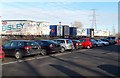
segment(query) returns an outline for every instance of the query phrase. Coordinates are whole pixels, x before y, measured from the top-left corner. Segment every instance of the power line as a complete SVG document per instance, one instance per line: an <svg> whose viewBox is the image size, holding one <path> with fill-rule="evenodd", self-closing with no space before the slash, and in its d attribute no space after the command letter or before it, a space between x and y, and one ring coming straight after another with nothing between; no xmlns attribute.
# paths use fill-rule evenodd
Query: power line
<svg viewBox="0 0 120 78"><path fill-rule="evenodd" d="M97 25L96 20L97 22L96 17L96 9L92 9L93 12L92 16L92 21L91 19L92 23L91 29L92 28L93 28L97 30Z"/></svg>

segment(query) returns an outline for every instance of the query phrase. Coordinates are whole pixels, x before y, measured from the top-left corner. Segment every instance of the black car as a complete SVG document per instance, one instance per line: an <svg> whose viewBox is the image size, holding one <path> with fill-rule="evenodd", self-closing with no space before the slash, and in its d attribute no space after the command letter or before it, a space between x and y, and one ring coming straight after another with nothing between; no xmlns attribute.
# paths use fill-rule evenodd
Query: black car
<svg viewBox="0 0 120 78"><path fill-rule="evenodd" d="M100 40L110 43L108 44L113 44L113 42L105 38L101 39Z"/></svg>
<svg viewBox="0 0 120 78"><path fill-rule="evenodd" d="M5 51L5 55L12 56L13 56L17 59L19 59L23 57L24 56L32 55L39 54L41 53L41 55L43 51L38 43L32 40L33 41L29 40L13 40L9 41L2 46L3 48L4 53Z"/></svg>
<svg viewBox="0 0 120 78"><path fill-rule="evenodd" d="M116 37L108 37L106 38L110 43L111 44L116 44L117 42L116 41Z"/></svg>
<svg viewBox="0 0 120 78"><path fill-rule="evenodd" d="M41 47L44 51L45 53L46 54L56 52L60 52L61 50L61 46L57 43L52 40L40 40L36 41Z"/></svg>

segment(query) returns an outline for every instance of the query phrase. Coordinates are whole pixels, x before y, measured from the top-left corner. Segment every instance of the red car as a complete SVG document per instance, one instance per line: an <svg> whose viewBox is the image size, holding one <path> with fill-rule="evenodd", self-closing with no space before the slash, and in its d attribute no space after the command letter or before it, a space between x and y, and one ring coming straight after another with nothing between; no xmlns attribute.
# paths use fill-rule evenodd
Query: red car
<svg viewBox="0 0 120 78"><path fill-rule="evenodd" d="M83 48L87 48L88 49L93 47L93 45L90 38L85 38L83 39L79 39L81 43L82 41L82 44Z"/></svg>
<svg viewBox="0 0 120 78"><path fill-rule="evenodd" d="M2 46L0 46L0 59L4 60L5 56L5 54L3 50L2 51Z"/></svg>
<svg viewBox="0 0 120 78"><path fill-rule="evenodd" d="M120 44L120 39L119 37L116 41L119 46Z"/></svg>

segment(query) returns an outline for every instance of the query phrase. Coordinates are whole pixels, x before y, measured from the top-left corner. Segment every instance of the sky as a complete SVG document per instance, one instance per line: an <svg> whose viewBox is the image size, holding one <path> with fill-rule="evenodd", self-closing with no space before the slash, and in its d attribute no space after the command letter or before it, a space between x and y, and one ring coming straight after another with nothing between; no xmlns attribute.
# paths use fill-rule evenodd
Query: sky
<svg viewBox="0 0 120 78"><path fill-rule="evenodd" d="M2 2L0 6L1 6L0 11L2 12L1 15L3 20L22 20L27 20L42 21L46 21L51 23L49 24L59 24L57 23L61 22L61 24L66 24L71 25L75 21L79 21L83 24L83 28L90 28L92 25L92 9L96 9L96 19L97 29L105 30L107 29L111 31L112 33L113 29L113 25L115 27L115 31L117 34L118 30L118 2Z"/></svg>

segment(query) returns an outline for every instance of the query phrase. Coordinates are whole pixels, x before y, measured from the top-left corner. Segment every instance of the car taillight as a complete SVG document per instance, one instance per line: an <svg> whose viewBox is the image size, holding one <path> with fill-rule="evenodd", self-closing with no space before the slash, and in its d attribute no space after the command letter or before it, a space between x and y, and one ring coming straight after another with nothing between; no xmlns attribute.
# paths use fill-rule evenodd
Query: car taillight
<svg viewBox="0 0 120 78"><path fill-rule="evenodd" d="M53 44L50 44L49 47L52 48L54 47Z"/></svg>
<svg viewBox="0 0 120 78"><path fill-rule="evenodd" d="M25 50L28 50L32 48L31 46L25 46Z"/></svg>
<svg viewBox="0 0 120 78"><path fill-rule="evenodd" d="M82 45L82 43L79 43L79 45Z"/></svg>
<svg viewBox="0 0 120 78"><path fill-rule="evenodd" d="M80 45L78 44L80 43L76 43L76 46Z"/></svg>

